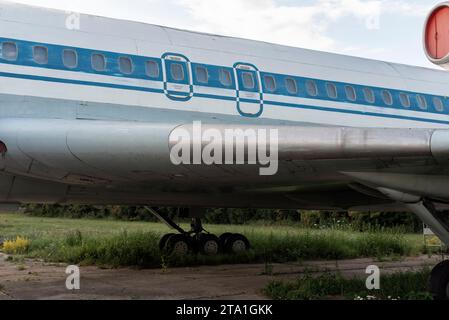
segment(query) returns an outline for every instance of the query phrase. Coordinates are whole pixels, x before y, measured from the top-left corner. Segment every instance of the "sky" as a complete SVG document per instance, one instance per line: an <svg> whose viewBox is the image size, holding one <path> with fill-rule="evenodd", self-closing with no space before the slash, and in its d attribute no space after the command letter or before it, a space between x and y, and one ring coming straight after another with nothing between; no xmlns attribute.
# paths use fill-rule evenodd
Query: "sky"
<svg viewBox="0 0 449 320"><path fill-rule="evenodd" d="M427 61L423 51L422 40L423 28L426 16L438 2L434 0L225 0L48 0L13 0L15 2L122 19L144 22L197 31L264 41L287 45L407 64L437 68Z"/></svg>

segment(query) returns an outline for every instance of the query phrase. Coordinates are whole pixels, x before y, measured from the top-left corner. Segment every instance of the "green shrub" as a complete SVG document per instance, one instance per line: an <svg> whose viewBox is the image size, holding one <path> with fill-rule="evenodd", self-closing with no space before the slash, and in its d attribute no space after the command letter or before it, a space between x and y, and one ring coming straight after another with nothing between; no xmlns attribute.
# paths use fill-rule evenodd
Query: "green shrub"
<svg viewBox="0 0 449 320"><path fill-rule="evenodd" d="M292 282L278 281L274 281L269 283L263 291L269 298L277 300L311 300L343 298L354 300L431 300L431 295L427 293L427 283L430 273L429 269L418 272L407 272L381 276L381 290L370 290L366 289L365 280L356 278L348 279L337 273L325 273L321 275L315 276L309 273Z"/></svg>
<svg viewBox="0 0 449 320"><path fill-rule="evenodd" d="M212 208L207 210L204 220L206 223L239 225L262 221L273 224L278 223L296 223L309 228L327 228L331 227L344 228L344 227L362 231L384 228L403 228L403 232L418 231L422 230L422 224L412 213L402 213L376 212L370 213L348 212L312 211L268 209L252 209ZM49 217L88 218L108 218L131 221L158 221L143 206L97 206L75 205L70 206L52 205L28 205L26 213L32 216ZM172 217L180 219L188 219L187 208L157 208Z"/></svg>

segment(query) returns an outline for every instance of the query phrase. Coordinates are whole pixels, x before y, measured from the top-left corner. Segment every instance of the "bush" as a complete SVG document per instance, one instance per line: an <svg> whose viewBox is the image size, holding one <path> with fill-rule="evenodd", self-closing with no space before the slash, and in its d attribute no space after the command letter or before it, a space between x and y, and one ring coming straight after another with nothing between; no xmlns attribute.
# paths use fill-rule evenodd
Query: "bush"
<svg viewBox="0 0 449 320"><path fill-rule="evenodd" d="M418 272L407 272L381 276L381 289L373 291L366 289L365 280L355 278L347 279L338 273L326 273L317 276L313 276L309 273L299 278L295 281L288 282L280 281L274 281L268 284L264 290L264 292L269 298L277 300L311 300L339 298L344 298L354 300L432 300L431 296L427 291L427 283L430 273L429 269Z"/></svg>
<svg viewBox="0 0 449 320"><path fill-rule="evenodd" d="M361 231L386 228L402 228L402 231L415 232L422 230L422 222L411 213L385 212L362 213L358 212L305 211L295 210L265 209L243 209L221 208L212 208L207 210L203 222L214 224L229 224L240 225L258 221L274 224L281 223L297 223L309 228L347 227ZM75 205L70 206L52 205L28 205L26 211L27 215L45 217L90 218L109 218L128 221L159 221L151 214L143 206L97 206ZM157 208L173 218L182 219L189 219L187 208L168 208Z"/></svg>

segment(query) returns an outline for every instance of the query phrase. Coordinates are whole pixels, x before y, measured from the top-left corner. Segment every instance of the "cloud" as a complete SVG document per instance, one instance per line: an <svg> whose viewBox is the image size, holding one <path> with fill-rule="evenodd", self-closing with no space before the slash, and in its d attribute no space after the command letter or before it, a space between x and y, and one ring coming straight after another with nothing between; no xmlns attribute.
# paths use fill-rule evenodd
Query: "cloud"
<svg viewBox="0 0 449 320"><path fill-rule="evenodd" d="M131 3L127 3L117 0L80 0L76 1L68 0L15 0L21 3L51 7L119 18L166 25L186 29L246 38L288 45L324 50L336 50L341 45L329 35L329 31L343 19L353 19L358 28L377 29L380 23L381 14L396 14L417 16L427 14L429 6L421 4L416 0L407 1L401 0L324 0L310 1L276 0L135 0Z"/></svg>
<svg viewBox="0 0 449 320"><path fill-rule="evenodd" d="M335 41L330 37L326 33L332 23L343 17L353 15L361 19L371 16L375 6L380 6L380 1L370 1L362 7L359 0L321 0L309 5L281 5L273 0L230 0L226 1L216 0L177 0L178 4L186 9L193 19L192 29L241 37L289 45L307 47L326 50L335 47Z"/></svg>
<svg viewBox="0 0 449 320"><path fill-rule="evenodd" d="M380 25L380 19L383 14L397 14L411 16L425 15L428 11L428 6L396 0L320 0L306 4L283 4L279 1L271 0L175 0L192 18L190 27L196 30L260 40L282 44L324 50L335 50L340 46L329 34L329 30L336 25L343 19L352 19L358 28L378 29Z"/></svg>
<svg viewBox="0 0 449 320"><path fill-rule="evenodd" d="M128 2L117 0L15 0L19 2L118 18L158 24L184 29L239 37L313 49L375 57L377 52L384 52L384 58L388 59L387 52L371 43L361 43L357 39L370 30L379 30L384 21L390 23L398 17L407 17L407 23L419 23L434 4L434 0L274 0L135 0ZM390 37L389 31L382 29L379 34L383 37ZM377 46L383 45L378 41ZM397 60L397 56L391 59Z"/></svg>
<svg viewBox="0 0 449 320"><path fill-rule="evenodd" d="M382 12L392 14L399 14L405 16L419 17L423 17L427 16L431 9L437 2L430 1L426 4L422 4L422 0L419 4L417 0L413 1L409 1L397 0L393 1L389 0L383 0L382 5Z"/></svg>

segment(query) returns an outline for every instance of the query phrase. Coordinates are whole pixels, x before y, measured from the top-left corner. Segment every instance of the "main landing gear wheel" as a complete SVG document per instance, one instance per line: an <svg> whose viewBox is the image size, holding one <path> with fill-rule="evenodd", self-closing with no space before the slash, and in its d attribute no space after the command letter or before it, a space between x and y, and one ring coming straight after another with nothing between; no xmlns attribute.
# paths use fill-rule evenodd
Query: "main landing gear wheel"
<svg viewBox="0 0 449 320"><path fill-rule="evenodd" d="M189 236L182 234L176 234L169 237L168 236L164 250L167 253L171 255L181 256L185 256L189 254L193 251L193 247L191 238Z"/></svg>
<svg viewBox="0 0 449 320"><path fill-rule="evenodd" d="M449 300L449 260L445 260L439 264L432 270L429 283L429 291L433 296L435 300Z"/></svg>
<svg viewBox="0 0 449 320"><path fill-rule="evenodd" d="M248 239L244 236L240 234L231 234L224 237L224 246L223 248L226 253L236 254L245 252L249 250L250 248L250 244Z"/></svg>
<svg viewBox="0 0 449 320"><path fill-rule="evenodd" d="M208 256L217 255L220 251L220 242L218 237L212 234L206 234L202 233L204 234L199 234L197 238L197 241L199 252L205 255L210 255Z"/></svg>

